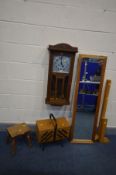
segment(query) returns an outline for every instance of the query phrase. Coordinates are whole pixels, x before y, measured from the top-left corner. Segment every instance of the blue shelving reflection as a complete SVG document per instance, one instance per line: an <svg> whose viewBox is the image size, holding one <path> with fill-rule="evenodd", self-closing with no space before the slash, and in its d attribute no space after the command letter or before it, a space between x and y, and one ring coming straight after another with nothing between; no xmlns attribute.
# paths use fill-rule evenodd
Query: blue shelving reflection
<svg viewBox="0 0 116 175"><path fill-rule="evenodd" d="M78 110L83 111L95 111L96 107L98 92L100 82L101 64L100 66L99 62L95 61L96 62L91 62L91 60L86 60L88 61L83 61L81 65L80 83L79 85L78 102L77 107L78 105Z"/></svg>

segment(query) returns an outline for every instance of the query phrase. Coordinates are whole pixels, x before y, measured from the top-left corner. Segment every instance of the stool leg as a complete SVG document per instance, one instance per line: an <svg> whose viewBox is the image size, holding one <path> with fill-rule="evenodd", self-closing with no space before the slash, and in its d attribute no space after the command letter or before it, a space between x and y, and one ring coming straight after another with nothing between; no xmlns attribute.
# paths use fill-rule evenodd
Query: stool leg
<svg viewBox="0 0 116 175"><path fill-rule="evenodd" d="M15 155L16 151L16 139L14 137L12 140L12 153L14 153Z"/></svg>
<svg viewBox="0 0 116 175"><path fill-rule="evenodd" d="M32 147L32 139L30 135L31 134L27 134L26 136L28 141L29 147Z"/></svg>

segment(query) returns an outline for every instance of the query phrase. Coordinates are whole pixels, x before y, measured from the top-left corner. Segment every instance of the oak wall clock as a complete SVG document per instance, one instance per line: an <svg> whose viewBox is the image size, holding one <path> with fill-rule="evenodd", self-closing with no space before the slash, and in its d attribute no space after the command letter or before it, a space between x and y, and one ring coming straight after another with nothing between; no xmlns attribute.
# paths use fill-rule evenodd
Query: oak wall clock
<svg viewBox="0 0 116 175"><path fill-rule="evenodd" d="M64 43L60 43L60 44L53 45L49 45L49 49L48 47L49 53L49 65L48 80L47 91L46 104L56 105L59 106L63 105L67 105L70 103L69 101L71 85L72 81L73 69L74 65L75 55L78 50L78 48L77 47L73 47L68 44Z"/></svg>

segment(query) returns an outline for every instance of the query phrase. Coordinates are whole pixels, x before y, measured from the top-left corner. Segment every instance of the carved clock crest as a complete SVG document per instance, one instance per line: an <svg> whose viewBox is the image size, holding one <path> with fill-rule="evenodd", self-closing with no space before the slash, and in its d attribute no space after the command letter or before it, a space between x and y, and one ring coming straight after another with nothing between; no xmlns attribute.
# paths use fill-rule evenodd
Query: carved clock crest
<svg viewBox="0 0 116 175"><path fill-rule="evenodd" d="M74 65L75 55L78 50L78 48L77 47L73 47L68 44L62 43L54 45L49 45L49 49L48 47L49 53L49 65L48 80L47 91L46 104L56 105L60 106L61 105L68 105L69 103L70 92L72 80L73 70Z"/></svg>

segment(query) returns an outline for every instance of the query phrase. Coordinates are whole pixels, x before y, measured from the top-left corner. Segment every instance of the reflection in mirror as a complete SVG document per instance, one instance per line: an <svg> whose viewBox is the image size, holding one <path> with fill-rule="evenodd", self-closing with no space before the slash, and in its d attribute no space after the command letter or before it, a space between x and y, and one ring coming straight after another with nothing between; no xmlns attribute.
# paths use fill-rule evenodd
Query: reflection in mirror
<svg viewBox="0 0 116 175"><path fill-rule="evenodd" d="M75 120L74 132L74 136L72 137L79 139L92 139L93 127L95 118L96 108L99 91L100 84L102 72L103 59L91 58L86 58L88 57L81 59L80 66L80 74L78 87L77 104L77 110Z"/></svg>

